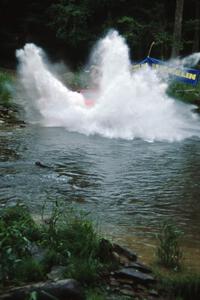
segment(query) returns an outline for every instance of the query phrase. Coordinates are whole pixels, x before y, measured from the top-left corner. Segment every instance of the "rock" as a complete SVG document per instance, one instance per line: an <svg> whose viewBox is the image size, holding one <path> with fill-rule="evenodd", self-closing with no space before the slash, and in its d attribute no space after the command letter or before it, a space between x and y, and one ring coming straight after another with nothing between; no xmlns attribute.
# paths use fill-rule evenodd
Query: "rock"
<svg viewBox="0 0 200 300"><path fill-rule="evenodd" d="M127 284L123 284L122 287L123 289L127 289L132 290L133 288L131 285Z"/></svg>
<svg viewBox="0 0 200 300"><path fill-rule="evenodd" d="M42 168L51 168L49 166L45 165L39 161L37 161L36 160L35 165Z"/></svg>
<svg viewBox="0 0 200 300"><path fill-rule="evenodd" d="M63 275L66 269L66 267L64 266L53 266L50 273L47 274L47 278L51 280L56 281L63 279Z"/></svg>
<svg viewBox="0 0 200 300"><path fill-rule="evenodd" d="M144 273L152 273L152 269L141 263L137 262L131 262L125 265L127 266L124 267L129 268L133 268Z"/></svg>
<svg viewBox="0 0 200 300"><path fill-rule="evenodd" d="M158 292L155 290L150 290L149 293L150 296L157 297L159 296Z"/></svg>
<svg viewBox="0 0 200 300"><path fill-rule="evenodd" d="M112 254L113 247L111 243L107 240L103 238L100 241L99 248L99 252L98 256L103 259L106 260L112 260L113 258L113 252Z"/></svg>
<svg viewBox="0 0 200 300"><path fill-rule="evenodd" d="M36 299L39 300L50 300L54 299L65 300L83 300L86 298L85 297L78 282L76 280L70 279L63 279L65 280L60 280L56 282L44 282L11 289L6 292L5 293L0 295L0 300L24 300L29 299L31 293L35 292L36 294Z"/></svg>
<svg viewBox="0 0 200 300"><path fill-rule="evenodd" d="M121 246L117 244L113 244L113 251L115 252L119 255L121 255L125 257L129 260L133 261L134 263L137 259L137 255L130 250Z"/></svg>
<svg viewBox="0 0 200 300"><path fill-rule="evenodd" d="M8 108L2 105L0 105L0 111L3 112L7 113L8 112Z"/></svg>
<svg viewBox="0 0 200 300"><path fill-rule="evenodd" d="M110 280L110 285L113 287L118 287L120 284L115 278L111 277Z"/></svg>
<svg viewBox="0 0 200 300"><path fill-rule="evenodd" d="M118 282L123 285L125 284L132 285L134 284L132 283L134 283L132 279L126 278L122 278L118 277L120 278L116 278L117 282Z"/></svg>
<svg viewBox="0 0 200 300"><path fill-rule="evenodd" d="M142 291L146 291L147 288L143 285L139 284L137 284L137 290Z"/></svg>
<svg viewBox="0 0 200 300"><path fill-rule="evenodd" d="M130 261L126 256L120 255L116 252L113 251L112 254L113 252L113 257L114 257L116 261L122 265L127 265L131 262Z"/></svg>
<svg viewBox="0 0 200 300"><path fill-rule="evenodd" d="M133 280L133 282L137 282L144 285L147 285L151 283L155 283L155 278L149 274L143 273L140 271L138 271L133 268L123 268L120 270L115 272L116 279L117 278L125 278Z"/></svg>
<svg viewBox="0 0 200 300"><path fill-rule="evenodd" d="M133 290L122 288L121 290L120 288L120 293L121 293L126 296L133 296L134 298L135 294L134 290Z"/></svg>
<svg viewBox="0 0 200 300"><path fill-rule="evenodd" d="M35 260L40 263L41 262L42 262L45 256L45 251L37 245L35 243L31 243L29 246L29 251L31 255L34 259Z"/></svg>

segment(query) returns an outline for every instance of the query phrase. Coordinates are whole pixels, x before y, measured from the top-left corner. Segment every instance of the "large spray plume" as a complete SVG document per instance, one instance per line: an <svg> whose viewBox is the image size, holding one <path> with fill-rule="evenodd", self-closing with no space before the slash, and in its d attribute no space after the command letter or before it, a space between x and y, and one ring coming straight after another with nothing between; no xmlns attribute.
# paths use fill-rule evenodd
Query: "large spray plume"
<svg viewBox="0 0 200 300"><path fill-rule="evenodd" d="M99 134L106 137L131 139L136 138L141 138L148 141L161 140L166 140L170 141L179 140L195 135L200 137L200 122L198 116L192 112L193 107L178 102L168 97L166 93L167 84L161 81L155 71L149 68L132 73L131 70L131 63L129 57L129 50L124 40L116 31L112 31L106 37L99 41L92 55L93 80L96 90L93 92L94 102L93 106L86 106L84 96L80 93L72 91L54 76L45 60L45 56L42 50L33 44L26 44L24 48L17 51L17 57L19 61L19 69L20 79L26 94L26 105L28 116L30 121L37 121L44 126L61 126L70 131L75 131L86 134Z"/></svg>

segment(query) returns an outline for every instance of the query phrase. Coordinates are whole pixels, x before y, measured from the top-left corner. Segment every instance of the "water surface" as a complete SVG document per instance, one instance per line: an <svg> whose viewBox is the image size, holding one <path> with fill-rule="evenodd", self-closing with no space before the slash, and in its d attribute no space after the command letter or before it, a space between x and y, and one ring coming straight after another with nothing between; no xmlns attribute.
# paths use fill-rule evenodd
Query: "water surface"
<svg viewBox="0 0 200 300"><path fill-rule="evenodd" d="M107 235L112 236L124 244L136 249L140 249L141 253L152 252L152 248L155 242L154 235L157 231L160 223L163 219L171 218L185 232L184 245L190 255L200 258L199 246L200 242L200 139L192 138L179 142L155 142L151 143L138 139L129 141L121 139L108 139L97 136L87 136L76 133L71 133L62 128L43 128L35 126L29 126L25 128L1 128L0 133L0 207L14 203L19 199L30 207L32 212L40 214L45 200L49 206L57 199L66 207L73 205L90 212L93 219L97 220L98 224ZM41 168L34 164L38 160L51 168Z"/></svg>

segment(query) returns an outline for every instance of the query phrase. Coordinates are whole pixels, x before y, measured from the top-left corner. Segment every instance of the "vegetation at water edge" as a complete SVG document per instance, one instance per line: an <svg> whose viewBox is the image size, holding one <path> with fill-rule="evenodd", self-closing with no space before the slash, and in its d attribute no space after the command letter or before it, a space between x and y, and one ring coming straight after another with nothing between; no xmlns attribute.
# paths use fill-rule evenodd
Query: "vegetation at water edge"
<svg viewBox="0 0 200 300"><path fill-rule="evenodd" d="M1 72L0 70L0 105L4 106L5 107L10 107L11 105L13 86L12 77L6 72Z"/></svg>
<svg viewBox="0 0 200 300"><path fill-rule="evenodd" d="M61 214L58 208L54 209L49 219L44 221L40 224L35 223L26 207L17 204L16 206L8 208L1 212L0 227L0 244L1 248L0 257L0 274L1 288L11 284L19 284L43 280L47 280L47 274L51 271L54 266L63 266L63 278L72 278L76 279L83 284L87 284L91 285L96 283L99 278L100 273L110 267L108 260L100 255L101 249L101 239L91 223L83 213L69 211Z"/></svg>
<svg viewBox="0 0 200 300"><path fill-rule="evenodd" d="M198 106L200 106L200 82L196 85L195 86L182 83L183 82L178 82L172 81L174 82L171 82L167 90L168 95L174 98L182 101L187 103L194 104Z"/></svg>
<svg viewBox="0 0 200 300"><path fill-rule="evenodd" d="M181 263L183 255L180 244L180 238L183 234L176 226L172 221L173 220L167 220L162 223L160 227L159 233L157 235L158 242L157 251L157 262L161 265L167 268L177 270L181 268Z"/></svg>
<svg viewBox="0 0 200 300"><path fill-rule="evenodd" d="M24 205L19 204L5 209L0 212L0 246L1 250L0 255L0 288L1 292L7 287L12 285L17 286L49 279L55 266L60 270L59 278L73 278L78 280L86 289L86 296L87 300L119 299L131 299L127 296L111 295L105 288L102 278L102 274L111 270L115 270L116 266L111 260L105 248L102 248L102 239L87 216L81 212L72 210L61 211L57 204L53 209L49 218L42 218L41 222L35 222L28 210ZM175 300L180 299L185 300L194 299L198 299L200 291L200 273L191 272L183 268L181 259L182 255L181 249L178 243L180 234L174 224L165 222L161 227L158 237L160 242L157 249L157 253L159 260L159 265L155 272L158 283L158 289L165 299ZM171 270L163 272L161 265Z"/></svg>

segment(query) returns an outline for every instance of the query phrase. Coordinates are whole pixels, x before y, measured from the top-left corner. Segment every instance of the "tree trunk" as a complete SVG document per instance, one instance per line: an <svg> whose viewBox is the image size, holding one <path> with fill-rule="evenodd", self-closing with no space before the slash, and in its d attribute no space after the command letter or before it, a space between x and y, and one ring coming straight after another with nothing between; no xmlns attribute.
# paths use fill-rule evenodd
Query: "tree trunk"
<svg viewBox="0 0 200 300"><path fill-rule="evenodd" d="M195 26L194 39L193 48L193 52L197 52L199 51L200 41L200 5L199 0L195 0L195 22L196 20Z"/></svg>
<svg viewBox="0 0 200 300"><path fill-rule="evenodd" d="M172 48L171 57L174 57L173 58L178 56L180 52L181 44L182 25L183 12L184 0L176 0L176 4L175 19L174 25L173 40Z"/></svg>

